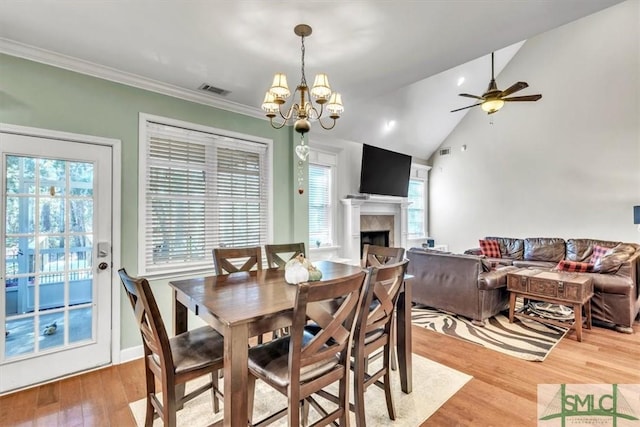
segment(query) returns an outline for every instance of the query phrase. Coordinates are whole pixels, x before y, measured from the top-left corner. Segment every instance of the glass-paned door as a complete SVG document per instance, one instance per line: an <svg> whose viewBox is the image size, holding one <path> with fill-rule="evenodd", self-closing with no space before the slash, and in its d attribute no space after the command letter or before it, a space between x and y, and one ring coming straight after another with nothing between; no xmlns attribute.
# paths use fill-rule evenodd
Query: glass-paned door
<svg viewBox="0 0 640 427"><path fill-rule="evenodd" d="M110 362L111 253L110 249L111 221L111 147L19 135L0 134L1 159L4 176L2 186L2 241L4 292L0 301L3 305L0 344L0 392L25 386Z"/></svg>

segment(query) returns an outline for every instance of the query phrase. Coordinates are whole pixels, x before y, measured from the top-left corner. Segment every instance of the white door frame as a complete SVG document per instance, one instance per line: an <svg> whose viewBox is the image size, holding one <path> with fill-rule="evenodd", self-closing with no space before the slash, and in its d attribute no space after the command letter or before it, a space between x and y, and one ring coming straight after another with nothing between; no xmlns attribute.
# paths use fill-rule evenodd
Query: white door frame
<svg viewBox="0 0 640 427"><path fill-rule="evenodd" d="M0 133L47 138L82 143L87 143L110 146L112 151L112 260L111 293L112 297L111 326L111 365L119 364L121 359L120 348L121 310L120 281L117 271L121 263L121 158L122 142L117 139L65 132L39 128L0 123Z"/></svg>

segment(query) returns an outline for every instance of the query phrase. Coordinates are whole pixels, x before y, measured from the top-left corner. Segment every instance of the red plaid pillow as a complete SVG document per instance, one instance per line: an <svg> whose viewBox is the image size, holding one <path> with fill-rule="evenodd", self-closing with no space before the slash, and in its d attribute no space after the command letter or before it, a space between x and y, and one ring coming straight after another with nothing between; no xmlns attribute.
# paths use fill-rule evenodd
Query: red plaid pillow
<svg viewBox="0 0 640 427"><path fill-rule="evenodd" d="M557 270L572 272L589 272L593 271L593 264L584 262L578 262L565 260L561 260L556 267L556 271Z"/></svg>
<svg viewBox="0 0 640 427"><path fill-rule="evenodd" d="M594 265L606 254L609 249L610 248L599 246L600 245L595 245L590 259L589 262L590 264Z"/></svg>
<svg viewBox="0 0 640 427"><path fill-rule="evenodd" d="M495 240L479 240L480 248L484 256L491 258L501 258L501 254L500 249L499 242Z"/></svg>

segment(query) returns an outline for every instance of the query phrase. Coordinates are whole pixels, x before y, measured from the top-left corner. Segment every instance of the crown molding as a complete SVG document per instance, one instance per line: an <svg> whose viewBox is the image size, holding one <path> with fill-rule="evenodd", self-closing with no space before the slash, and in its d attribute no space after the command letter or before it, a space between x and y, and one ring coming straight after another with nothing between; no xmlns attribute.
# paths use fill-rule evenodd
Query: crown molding
<svg viewBox="0 0 640 427"><path fill-rule="evenodd" d="M226 100L212 98L208 95L133 74L87 61L24 44L4 38L0 38L0 52L9 55L37 62L110 81L157 93L249 116L262 119L266 119L261 110L257 108Z"/></svg>

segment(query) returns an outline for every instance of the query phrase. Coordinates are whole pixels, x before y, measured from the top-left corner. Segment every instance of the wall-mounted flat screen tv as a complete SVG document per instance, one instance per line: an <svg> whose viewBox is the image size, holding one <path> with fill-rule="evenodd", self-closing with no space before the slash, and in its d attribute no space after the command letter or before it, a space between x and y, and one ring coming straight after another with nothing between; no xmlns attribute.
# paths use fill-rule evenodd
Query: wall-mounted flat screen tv
<svg viewBox="0 0 640 427"><path fill-rule="evenodd" d="M359 192L365 194L389 195L392 196L407 197L410 176L412 157L407 155L365 144L363 144L363 149L361 167L360 187Z"/></svg>

